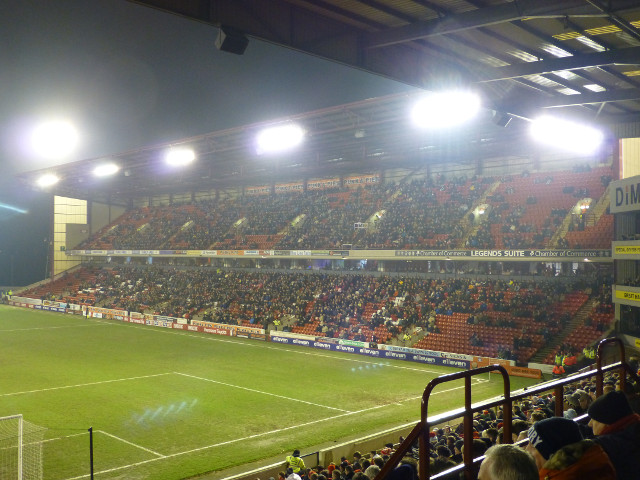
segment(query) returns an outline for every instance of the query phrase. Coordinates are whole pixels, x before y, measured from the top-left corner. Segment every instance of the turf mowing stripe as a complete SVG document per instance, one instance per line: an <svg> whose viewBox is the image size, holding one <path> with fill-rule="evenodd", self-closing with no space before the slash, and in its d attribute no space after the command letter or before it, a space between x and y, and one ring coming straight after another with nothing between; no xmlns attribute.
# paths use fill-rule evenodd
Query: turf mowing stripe
<svg viewBox="0 0 640 480"><path fill-rule="evenodd" d="M120 437L114 435L102 430L98 430L95 432L98 432L117 440L147 452L157 456L161 458L165 458L165 455L163 455L154 451L134 443L126 440Z"/></svg>
<svg viewBox="0 0 640 480"><path fill-rule="evenodd" d="M241 438L234 439L185 451L167 455L161 458L156 458L142 461L131 464L100 471L93 473L96 475L104 474L127 469L143 465L163 459L168 459L201 451L257 438L286 431L305 427L327 421L338 419L347 416L360 414L366 412L399 404L400 402L393 403L371 407L357 411L348 412L322 419L318 419L301 424L282 428L256 434ZM463 384L463 386L454 387L436 392L431 395L435 395L465 388ZM70 478L65 480L78 480L90 477L89 474L79 476ZM423 397L413 397L401 401L413 401ZM191 376L176 372L174 372L181 375ZM413 426L416 422L409 424Z"/></svg>
<svg viewBox="0 0 640 480"><path fill-rule="evenodd" d="M169 372L164 373L142 376L130 377L126 378L107 380L82 384L70 385L65 386L53 387L42 389L18 392L4 393L0 394L0 397L14 396L33 393L38 393L58 390L65 389L74 388L118 382L128 381L170 375L173 373Z"/></svg>
<svg viewBox="0 0 640 480"><path fill-rule="evenodd" d="M199 380L218 384L251 392L275 397L291 401L298 402L306 404L343 412L352 413L348 410L338 408L315 403L294 398L271 393L250 388L218 381L206 378L188 374L178 372L174 372L175 374Z"/></svg>
<svg viewBox="0 0 640 480"><path fill-rule="evenodd" d="M87 324L83 325L78 324L74 325L53 326L43 327L21 328L20 329L0 330L0 332L4 333L11 332L32 331L37 330L48 330L70 328L78 328L82 327L83 328L99 326L111 325L112 324L102 322L104 323Z"/></svg>

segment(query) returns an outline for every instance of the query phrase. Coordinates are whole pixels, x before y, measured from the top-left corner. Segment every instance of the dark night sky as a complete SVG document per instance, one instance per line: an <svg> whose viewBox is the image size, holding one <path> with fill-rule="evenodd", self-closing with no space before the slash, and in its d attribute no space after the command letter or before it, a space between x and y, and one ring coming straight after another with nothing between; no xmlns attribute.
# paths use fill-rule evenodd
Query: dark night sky
<svg viewBox="0 0 640 480"><path fill-rule="evenodd" d="M121 0L1 0L0 5L0 273L0 285L23 285L44 278L49 218L45 196L16 187L11 174L46 167L48 161L36 158L24 148L23 140L30 126L53 115L64 117L74 123L80 132L81 140L76 152L64 162L91 158L223 129L411 89L407 86L360 71L252 39L243 56L218 51L215 47L216 28ZM29 213L15 213L2 205L17 207Z"/></svg>

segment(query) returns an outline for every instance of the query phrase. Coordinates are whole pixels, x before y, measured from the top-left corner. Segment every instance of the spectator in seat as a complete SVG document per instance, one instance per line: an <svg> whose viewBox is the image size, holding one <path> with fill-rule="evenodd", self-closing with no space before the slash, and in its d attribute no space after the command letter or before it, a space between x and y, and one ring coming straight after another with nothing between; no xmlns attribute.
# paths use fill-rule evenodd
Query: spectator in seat
<svg viewBox="0 0 640 480"><path fill-rule="evenodd" d="M487 450L485 458L480 466L478 476L478 480L538 480L538 473L535 461L529 453L522 449L512 444L500 444L492 447Z"/></svg>
<svg viewBox="0 0 640 480"><path fill-rule="evenodd" d="M617 479L640 478L640 416L634 413L624 392L618 390L602 395L591 404L588 410L590 420L589 425L592 429L595 436L595 442L601 446L607 452L617 472Z"/></svg>
<svg viewBox="0 0 640 480"><path fill-rule="evenodd" d="M433 463L433 469L431 473L435 474L456 466L456 464L451 458L451 453L448 447L444 445L439 445L436 449L437 456Z"/></svg>
<svg viewBox="0 0 640 480"><path fill-rule="evenodd" d="M289 467L286 471L286 480L301 480L301 478L299 474L293 472L293 469Z"/></svg>
<svg viewBox="0 0 640 480"><path fill-rule="evenodd" d="M529 443L526 450L534 457L539 473L540 480L570 480L574 479L587 480L616 480L616 472L609 458L603 449L592 440L584 440L578 424L562 417L554 417L534 423L528 431Z"/></svg>

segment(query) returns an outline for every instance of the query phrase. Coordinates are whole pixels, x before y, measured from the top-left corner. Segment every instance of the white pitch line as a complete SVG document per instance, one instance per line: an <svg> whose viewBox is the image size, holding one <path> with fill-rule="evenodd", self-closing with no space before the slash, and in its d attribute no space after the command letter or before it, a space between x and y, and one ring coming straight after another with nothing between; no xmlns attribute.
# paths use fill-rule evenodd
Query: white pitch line
<svg viewBox="0 0 640 480"><path fill-rule="evenodd" d="M171 371L166 373L164 373L142 376L132 377L100 381L81 384L53 387L41 389L26 391L17 392L5 393L0 394L0 397L4 397L21 395L25 394L38 393L52 391L66 389L83 387L97 385L119 382L150 378L161 376L172 375Z"/></svg>
<svg viewBox="0 0 640 480"><path fill-rule="evenodd" d="M157 456L161 458L165 458L165 455L163 455L150 449L146 448L142 446L126 440L122 438L104 431L102 430L98 430L95 432L98 432L122 442L135 447L142 450Z"/></svg>
<svg viewBox="0 0 640 480"><path fill-rule="evenodd" d="M315 403L303 400L254 389L237 385L227 383L206 378L179 372L174 372L175 374L199 380L218 384L251 392L275 397L287 400L324 408L343 412L352 413L348 410L342 409L325 405Z"/></svg>
<svg viewBox="0 0 640 480"><path fill-rule="evenodd" d="M230 440L197 448L190 450L167 455L163 459L173 458L197 452L218 447L279 433L290 430L297 429L324 422L338 419L343 417L360 414L366 412L390 406L396 406L400 402L393 403L371 407L357 411L353 411L340 414L330 417L315 420L301 424L286 427L256 434L245 437ZM151 459L100 471L93 473L96 475L104 474L139 466L160 460L161 458ZM459 386L448 389L432 393L434 395L464 388L464 386ZM87 474L70 478L65 480L78 480L87 478L91 475ZM415 400L422 397L414 397L400 401L402 402Z"/></svg>
<svg viewBox="0 0 640 480"><path fill-rule="evenodd" d="M42 440L41 444L42 443L46 443L60 440L68 438L76 437L77 436L88 435L88 431L80 433L78 433L59 437Z"/></svg>

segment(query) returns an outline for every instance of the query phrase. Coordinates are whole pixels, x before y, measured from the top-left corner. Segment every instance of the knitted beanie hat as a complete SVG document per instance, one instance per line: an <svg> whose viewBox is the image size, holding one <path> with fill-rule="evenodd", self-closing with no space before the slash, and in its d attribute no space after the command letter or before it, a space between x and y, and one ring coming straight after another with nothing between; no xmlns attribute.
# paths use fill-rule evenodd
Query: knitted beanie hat
<svg viewBox="0 0 640 480"><path fill-rule="evenodd" d="M578 426L574 421L560 417L552 417L535 423L528 431L528 435L531 446L535 447L542 456L547 459L557 451L567 445L581 441L583 438Z"/></svg>
<svg viewBox="0 0 640 480"><path fill-rule="evenodd" d="M633 412L624 392L620 391L613 391L605 395L601 396L592 403L588 409L588 414L592 419L604 424L610 425L627 416L632 414Z"/></svg>

